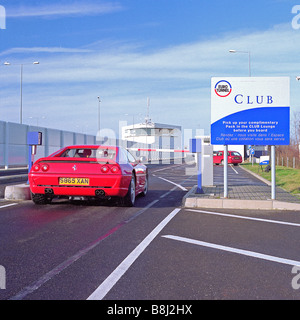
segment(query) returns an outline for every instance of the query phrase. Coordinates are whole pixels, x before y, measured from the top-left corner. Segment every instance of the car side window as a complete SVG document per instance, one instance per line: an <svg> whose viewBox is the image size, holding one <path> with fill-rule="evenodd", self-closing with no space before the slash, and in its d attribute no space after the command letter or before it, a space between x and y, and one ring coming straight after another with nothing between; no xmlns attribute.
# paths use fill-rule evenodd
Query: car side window
<svg viewBox="0 0 300 320"><path fill-rule="evenodd" d="M218 156L222 156L223 154L224 153L220 152L219 151Z"/></svg>
<svg viewBox="0 0 300 320"><path fill-rule="evenodd" d="M125 164L129 161L127 161L127 156L124 149L120 147L118 150L117 158L117 162L120 164Z"/></svg>
<svg viewBox="0 0 300 320"><path fill-rule="evenodd" d="M131 163L135 163L136 161L136 160L133 156L128 150L127 153L127 157L129 162Z"/></svg>
<svg viewBox="0 0 300 320"><path fill-rule="evenodd" d="M119 163L132 163L130 164L136 163L136 159L134 157L130 152L123 148L119 148L119 154L118 159Z"/></svg>

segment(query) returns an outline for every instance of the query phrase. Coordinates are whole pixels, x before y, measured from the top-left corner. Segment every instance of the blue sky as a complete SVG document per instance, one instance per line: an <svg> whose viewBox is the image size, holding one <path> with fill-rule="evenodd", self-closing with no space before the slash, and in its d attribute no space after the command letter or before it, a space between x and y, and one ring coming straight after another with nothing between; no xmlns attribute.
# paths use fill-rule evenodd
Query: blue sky
<svg viewBox="0 0 300 320"><path fill-rule="evenodd" d="M300 72L300 30L292 27L292 20L296 15L292 13L292 8L299 3L289 0L212 1L196 0L103 0L67 1L0 0L0 5L6 9L6 29L0 29L0 120L19 123L20 95L20 64L24 64L23 69L23 123L74 131L96 134L98 126L98 96L101 96L101 127L118 131L119 120L131 122L139 122L145 118L147 110L147 98L150 97L150 118L155 122L181 125L183 129L203 129L207 135L210 129L210 79L214 76L248 76L248 55L228 52L232 49L251 52L251 76L291 76L291 113L300 111L300 83L294 79ZM40 65L32 65L33 61L39 61ZM2 65L7 60L11 65Z"/></svg>

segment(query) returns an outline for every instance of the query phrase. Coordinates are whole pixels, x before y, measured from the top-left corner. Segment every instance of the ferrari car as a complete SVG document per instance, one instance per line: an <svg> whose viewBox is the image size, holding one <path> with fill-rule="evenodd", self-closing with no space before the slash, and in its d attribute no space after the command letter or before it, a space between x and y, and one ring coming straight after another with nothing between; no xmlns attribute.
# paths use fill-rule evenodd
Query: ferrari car
<svg viewBox="0 0 300 320"><path fill-rule="evenodd" d="M228 163L236 166L240 163L242 162L242 157L240 153L236 151L228 151ZM219 164L223 165L224 161L224 151L217 151L213 156L213 163L217 165L219 165Z"/></svg>
<svg viewBox="0 0 300 320"><path fill-rule="evenodd" d="M38 159L32 166L28 176L29 180L32 201L36 204L45 204L50 202L55 197L66 197L70 199L105 199L113 197L119 197L124 205L129 206L134 206L135 199L138 194L146 195L148 188L148 169L140 160L136 160L129 151L121 147L116 146L82 145L76 146L69 146L59 150L47 157Z"/></svg>

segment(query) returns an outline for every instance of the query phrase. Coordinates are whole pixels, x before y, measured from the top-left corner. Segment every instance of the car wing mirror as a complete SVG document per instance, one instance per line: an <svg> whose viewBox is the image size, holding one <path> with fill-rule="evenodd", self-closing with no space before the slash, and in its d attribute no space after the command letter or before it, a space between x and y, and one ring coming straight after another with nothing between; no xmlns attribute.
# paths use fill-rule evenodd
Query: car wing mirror
<svg viewBox="0 0 300 320"><path fill-rule="evenodd" d="M147 162L147 158L145 156L141 156L140 158L139 156L139 162L142 163L146 163Z"/></svg>

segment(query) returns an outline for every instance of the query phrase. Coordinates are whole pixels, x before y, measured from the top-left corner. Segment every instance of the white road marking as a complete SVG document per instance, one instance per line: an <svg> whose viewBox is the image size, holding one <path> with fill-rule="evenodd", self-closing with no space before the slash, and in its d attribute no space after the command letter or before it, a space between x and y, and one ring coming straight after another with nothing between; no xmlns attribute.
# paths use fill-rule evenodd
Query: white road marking
<svg viewBox="0 0 300 320"><path fill-rule="evenodd" d="M175 168L183 165L181 164L177 164L179 165L173 165L169 167L158 169L151 172L157 172L166 170Z"/></svg>
<svg viewBox="0 0 300 320"><path fill-rule="evenodd" d="M233 171L237 174L239 174L238 171L237 172L231 164L230 168L231 167Z"/></svg>
<svg viewBox="0 0 300 320"><path fill-rule="evenodd" d="M103 299L106 295L113 287L126 272L134 262L143 252L155 238L159 233L171 220L181 209L179 208L173 210L146 238L122 261L119 265L102 283L86 300L99 300Z"/></svg>
<svg viewBox="0 0 300 320"><path fill-rule="evenodd" d="M142 209L137 212L137 213L127 220L126 219L125 223L128 223L135 219L140 215L150 208L160 200L157 199L153 201L146 206Z"/></svg>
<svg viewBox="0 0 300 320"><path fill-rule="evenodd" d="M176 185L175 187L174 187L169 191L160 196L160 200L161 199L167 196L173 192L173 191L177 189Z"/></svg>
<svg viewBox="0 0 300 320"><path fill-rule="evenodd" d="M2 208L4 208L12 206L17 205L17 203L11 203L13 204L9 204L0 206L0 210Z"/></svg>
<svg viewBox="0 0 300 320"><path fill-rule="evenodd" d="M266 219L256 218L251 217L247 216L243 216L228 214L215 212L211 212L202 210L188 209L185 210L199 213L203 213L212 215L216 215L221 216L235 218L241 219L258 221L263 222L273 223L277 224L288 225L293 226L300 227L300 224L282 221Z"/></svg>
<svg viewBox="0 0 300 320"><path fill-rule="evenodd" d="M164 178L160 177L158 177L158 178L174 185L175 185L184 191L188 191L188 190L179 184L173 182Z"/></svg>
<svg viewBox="0 0 300 320"><path fill-rule="evenodd" d="M211 248L229 252L239 254L256 258L274 262L290 265L295 266L300 266L300 261L292 260L273 256L259 253L241 249L224 246L206 242L196 240L177 236L170 235L166 235L161 237L188 243L197 245Z"/></svg>

